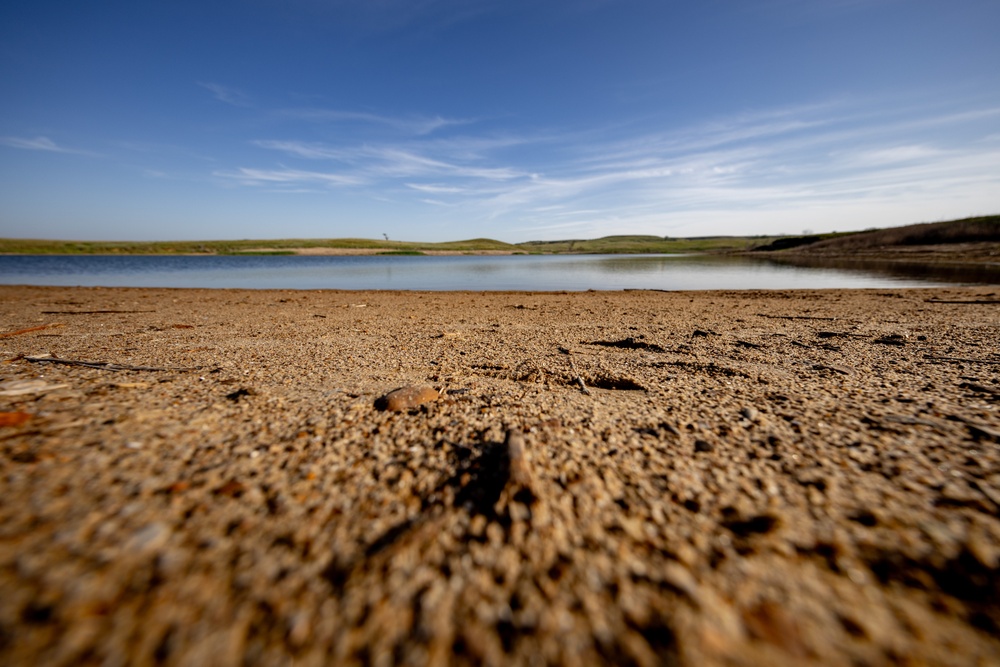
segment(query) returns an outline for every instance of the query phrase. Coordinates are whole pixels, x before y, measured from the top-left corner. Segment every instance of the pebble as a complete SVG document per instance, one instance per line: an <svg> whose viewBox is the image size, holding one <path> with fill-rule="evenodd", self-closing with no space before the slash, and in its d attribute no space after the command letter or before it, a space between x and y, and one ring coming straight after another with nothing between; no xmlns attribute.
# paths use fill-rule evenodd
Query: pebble
<svg viewBox="0 0 1000 667"><path fill-rule="evenodd" d="M945 484L941 491L942 498L952 503L973 505L980 503L980 495L963 482L955 481L950 481Z"/></svg>
<svg viewBox="0 0 1000 667"><path fill-rule="evenodd" d="M51 384L43 380L35 379L31 380L11 380L0 383L0 396L16 396L48 392L56 389L65 388L69 386L68 384Z"/></svg>
<svg viewBox="0 0 1000 667"><path fill-rule="evenodd" d="M972 530L969 535L966 542L966 549L982 566L990 570L995 570L1000 564L1000 550L994 545L989 543L978 530Z"/></svg>
<svg viewBox="0 0 1000 667"><path fill-rule="evenodd" d="M31 419L32 415L24 412L0 412L0 426L19 426L25 423Z"/></svg>
<svg viewBox="0 0 1000 667"><path fill-rule="evenodd" d="M386 394L375 401L375 407L380 410L395 412L399 412L411 409L423 404L435 401L439 398L439 392L432 387L426 386L408 386L396 389Z"/></svg>
<svg viewBox="0 0 1000 667"><path fill-rule="evenodd" d="M126 543L125 546L126 551L141 555L159 550L167 543L171 535L172 531L165 523L159 522L153 522L136 531Z"/></svg>

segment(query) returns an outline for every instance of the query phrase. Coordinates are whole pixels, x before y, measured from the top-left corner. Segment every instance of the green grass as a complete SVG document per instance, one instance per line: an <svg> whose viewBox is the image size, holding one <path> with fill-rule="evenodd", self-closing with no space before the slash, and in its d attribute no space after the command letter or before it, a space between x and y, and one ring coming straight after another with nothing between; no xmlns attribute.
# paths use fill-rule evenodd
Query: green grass
<svg viewBox="0 0 1000 667"><path fill-rule="evenodd" d="M758 244L772 239L774 237L711 237L689 238L668 238L655 236L627 235L617 235L588 240L534 241L518 244L518 248L532 254L543 253L580 253L584 254L649 253L669 253L674 254L730 251L745 250Z"/></svg>
<svg viewBox="0 0 1000 667"><path fill-rule="evenodd" d="M599 238L552 241L532 241L515 244L484 238L438 243L428 243L356 238L137 242L0 239L0 254L91 254L152 255L191 254L197 255L292 254L297 248L366 249L382 254L416 255L436 251L447 251L473 254L481 252L505 252L521 254L708 253L738 252L763 248L782 238L778 246L803 251L849 252L892 245L922 245L976 241L1000 241L1000 215L858 232L779 237L769 236L675 238L643 235L616 235Z"/></svg>
<svg viewBox="0 0 1000 667"><path fill-rule="evenodd" d="M415 253L438 250L466 252L493 251L513 251L517 246L489 239L475 239L442 243L428 243L349 238L339 239L293 239L143 242L41 240L33 239L0 239L0 253L15 254L58 254L165 255L188 254L200 255L267 254L293 254L293 248L363 249L387 252L402 252Z"/></svg>
<svg viewBox="0 0 1000 667"><path fill-rule="evenodd" d="M683 253L745 249L762 241L761 237L710 237L694 239L666 239L654 236L610 236L589 240L538 241L514 244L483 238L449 242L429 243L348 238L344 239L306 239L148 242L70 241L23 239L0 239L0 253L9 254L172 255L181 254L204 255L232 255L247 254L262 255L293 254L296 248L363 249L376 251L380 254L419 254L436 251L473 253L484 252L505 252L523 254L575 253L582 254L645 253Z"/></svg>
<svg viewBox="0 0 1000 667"><path fill-rule="evenodd" d="M415 255L436 251L447 251L473 254L481 252L504 252L524 254L545 254L564 253L587 254L642 253L680 253L734 251L743 250L772 239L759 237L710 237L686 239L651 236L609 236L590 240L537 241L515 244L484 238L438 243L429 243L350 238L340 239L302 239L150 242L71 241L20 239L0 239L0 253L10 254L171 255L181 254L202 255L264 255L293 254L296 248L367 249L382 254L402 254Z"/></svg>

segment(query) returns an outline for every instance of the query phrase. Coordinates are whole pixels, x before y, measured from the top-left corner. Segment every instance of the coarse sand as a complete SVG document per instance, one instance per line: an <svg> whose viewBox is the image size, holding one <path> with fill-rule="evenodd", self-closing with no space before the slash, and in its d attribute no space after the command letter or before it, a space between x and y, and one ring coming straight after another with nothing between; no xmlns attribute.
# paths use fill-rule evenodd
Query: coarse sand
<svg viewBox="0 0 1000 667"><path fill-rule="evenodd" d="M1000 291L997 287L812 291L469 293L119 289L3 286L0 297L0 665L316 665L331 664L1000 665ZM384 394L410 386L392 406Z"/></svg>

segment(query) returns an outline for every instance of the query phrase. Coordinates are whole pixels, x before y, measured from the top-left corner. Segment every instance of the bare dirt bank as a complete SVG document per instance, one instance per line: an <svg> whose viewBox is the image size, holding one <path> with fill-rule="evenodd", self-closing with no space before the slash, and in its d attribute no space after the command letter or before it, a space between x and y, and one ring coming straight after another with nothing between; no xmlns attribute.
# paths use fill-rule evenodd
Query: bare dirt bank
<svg viewBox="0 0 1000 667"><path fill-rule="evenodd" d="M1000 243L990 242L970 242L927 245L905 245L877 246L856 248L846 251L842 249L805 246L800 249L776 252L775 256L783 256L809 258L843 258L847 259L931 263L961 264L966 265L973 264L1000 265Z"/></svg>
<svg viewBox="0 0 1000 667"><path fill-rule="evenodd" d="M1000 290L994 288L765 292L598 292L563 294L157 290L0 287L0 664L572 664L709 665L996 664L1000 651ZM432 385L441 397L401 412L377 411L376 398L404 385Z"/></svg>

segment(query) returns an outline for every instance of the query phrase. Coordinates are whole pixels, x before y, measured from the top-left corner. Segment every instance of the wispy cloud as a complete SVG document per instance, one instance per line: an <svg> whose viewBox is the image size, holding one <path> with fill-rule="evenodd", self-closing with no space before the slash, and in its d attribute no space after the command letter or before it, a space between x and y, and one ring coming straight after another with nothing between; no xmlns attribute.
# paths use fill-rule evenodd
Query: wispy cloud
<svg viewBox="0 0 1000 667"><path fill-rule="evenodd" d="M485 215L539 222L537 229L555 221L552 212L535 213L543 205L590 203L589 213L575 216L581 233L598 229L662 230L671 220L704 221L706 212L714 212L720 225L762 211L775 212L775 221L790 219L789 211L843 228L868 204L874 215L885 215L890 208L918 217L934 209L920 207L947 201L951 207L966 200L969 214L1000 208L1000 196L989 197L983 193L1000 192L1000 149L977 139L969 124L946 113L921 115L902 123L890 113L857 124L858 109L833 107L801 112L781 129L765 118L739 118L691 127L664 136L656 133L632 139L595 144L551 174L517 184L481 203ZM557 222L561 234L569 222ZM990 112L972 114L988 120ZM989 122L979 128L986 137ZM773 221L760 229L775 229ZM698 231L694 223L688 233Z"/></svg>
<svg viewBox="0 0 1000 667"><path fill-rule="evenodd" d="M59 145L50 138L42 136L32 138L12 137L0 137L0 145L4 145L13 148L29 150L71 154L94 155L88 151L74 149Z"/></svg>
<svg viewBox="0 0 1000 667"><path fill-rule="evenodd" d="M495 167L451 162L433 157L408 147L392 145L372 146L368 145L340 148L319 144L294 141L260 140L253 143L259 147L283 152L289 155L312 160L333 160L356 166L359 171L367 176L400 177L428 176L445 174L460 178L484 179L493 181L514 179L524 174L516 170L506 167Z"/></svg>
<svg viewBox="0 0 1000 667"><path fill-rule="evenodd" d="M235 88L211 82L198 82L198 85L211 92L216 99L227 104L239 107L248 107L252 106L249 96Z"/></svg>
<svg viewBox="0 0 1000 667"><path fill-rule="evenodd" d="M352 151L334 148L326 145L297 141L265 140L257 140L252 143L258 147L282 152L297 157L314 160L330 160L351 161Z"/></svg>
<svg viewBox="0 0 1000 667"><path fill-rule="evenodd" d="M786 225L796 210L804 216L834 220L869 203L874 211L913 209L912 202L968 201L971 214L990 208L984 192L1000 190L1000 146L984 138L995 136L996 108L888 106L879 101L842 100L721 117L685 127L662 129L648 119L644 132L626 124L586 129L498 134L469 132L436 137L413 132L394 141L360 131L353 140L319 142L296 139L262 139L254 141L262 165L217 172L218 176L247 187L285 189L315 187L359 189L369 196L401 205L431 206L453 219L534 230L533 239L542 234L584 234L602 230L664 231L685 221L696 234L709 211L723 218L765 219L767 210ZM344 118L377 124L368 114L344 114ZM268 164L267 153L278 153L287 164ZM325 163L336 166L328 170L307 166Z"/></svg>
<svg viewBox="0 0 1000 667"><path fill-rule="evenodd" d="M306 184L319 184L329 186L347 186L360 185L364 183L363 179L355 176L334 173L291 169L277 169L273 170L240 168L234 171L215 171L214 176L238 182L245 185L287 185L292 186Z"/></svg>
<svg viewBox="0 0 1000 667"><path fill-rule="evenodd" d="M432 194L459 194L465 192L466 190L460 187L436 184L428 184L406 183L405 185L410 188L417 191Z"/></svg>
<svg viewBox="0 0 1000 667"><path fill-rule="evenodd" d="M286 109L278 112L279 116L319 123L361 123L389 127L403 133L421 136L430 134L442 128L472 124L477 121L470 119L445 118L439 115L431 116L412 115L396 117L367 112L317 108L302 108L300 109Z"/></svg>
<svg viewBox="0 0 1000 667"><path fill-rule="evenodd" d="M861 150L847 155L846 159L861 167L872 167L883 165L897 164L907 162L937 160L945 155L945 151L930 146L920 145L904 145L879 148L872 150Z"/></svg>

